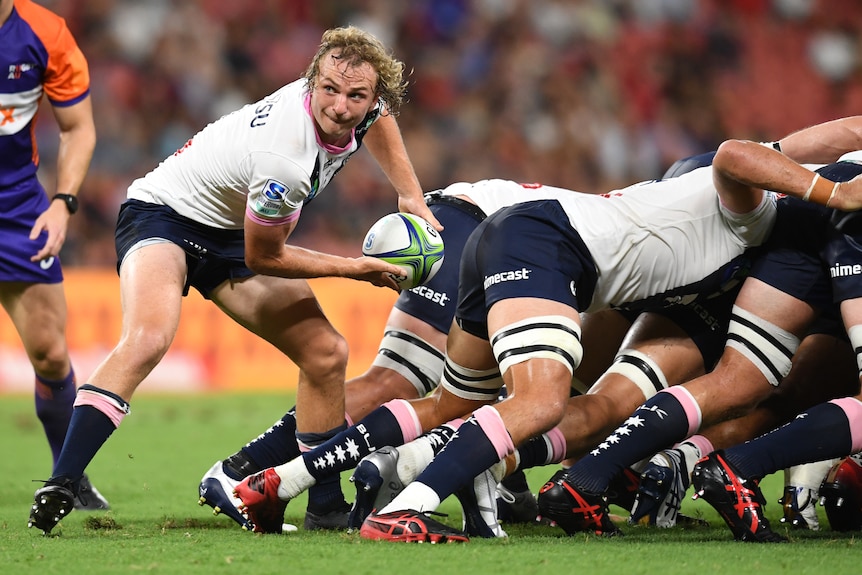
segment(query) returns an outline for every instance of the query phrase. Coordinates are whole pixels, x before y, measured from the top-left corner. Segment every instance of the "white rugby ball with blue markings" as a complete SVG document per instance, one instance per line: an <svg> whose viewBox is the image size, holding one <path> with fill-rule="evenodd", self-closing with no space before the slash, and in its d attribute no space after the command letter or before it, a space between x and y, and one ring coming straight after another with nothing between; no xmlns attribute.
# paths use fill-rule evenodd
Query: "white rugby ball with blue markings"
<svg viewBox="0 0 862 575"><path fill-rule="evenodd" d="M439 271L444 259L444 243L439 233L429 222L418 216L406 213L392 213L381 218L368 231L363 242L362 251L363 255L376 257L403 268L406 272L407 276L393 277L401 289L411 289L427 282Z"/></svg>

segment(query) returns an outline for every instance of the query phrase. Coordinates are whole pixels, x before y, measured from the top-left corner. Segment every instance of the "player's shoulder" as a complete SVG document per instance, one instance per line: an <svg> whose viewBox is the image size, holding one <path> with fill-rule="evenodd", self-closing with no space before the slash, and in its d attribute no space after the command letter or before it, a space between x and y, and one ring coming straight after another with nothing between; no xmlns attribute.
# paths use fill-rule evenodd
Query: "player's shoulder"
<svg viewBox="0 0 862 575"><path fill-rule="evenodd" d="M20 18L27 23L40 39L47 44L51 43L65 32L67 28L65 19L47 8L29 0L15 0L14 6Z"/></svg>
<svg viewBox="0 0 862 575"><path fill-rule="evenodd" d="M295 81L285 85L255 102L250 103L222 119L230 118L241 127L252 129L252 133L269 134L283 139L288 133L307 132L309 123L296 120L298 116L307 115L304 88L304 82Z"/></svg>

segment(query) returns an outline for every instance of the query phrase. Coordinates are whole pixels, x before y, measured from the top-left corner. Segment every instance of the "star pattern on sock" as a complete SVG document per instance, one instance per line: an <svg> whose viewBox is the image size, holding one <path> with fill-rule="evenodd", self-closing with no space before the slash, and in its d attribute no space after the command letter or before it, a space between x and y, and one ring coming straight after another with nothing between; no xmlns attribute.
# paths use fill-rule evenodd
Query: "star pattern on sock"
<svg viewBox="0 0 862 575"><path fill-rule="evenodd" d="M334 467L336 463L343 464L348 458L357 461L361 459L359 449L357 444L353 439L349 438L341 445L335 445L332 449L327 451L319 457L315 458L313 462L315 469L321 469Z"/></svg>
<svg viewBox="0 0 862 575"><path fill-rule="evenodd" d="M279 420L269 428L254 439L246 444L245 447L249 446L253 443L264 439L266 435L273 433L275 429L283 426L283 420Z"/></svg>
<svg viewBox="0 0 862 575"><path fill-rule="evenodd" d="M620 442L622 438L631 434L634 428L643 427L644 423L644 419L637 415L632 415L624 421L622 425L619 427L593 450L590 453L590 455L597 456L603 451Z"/></svg>

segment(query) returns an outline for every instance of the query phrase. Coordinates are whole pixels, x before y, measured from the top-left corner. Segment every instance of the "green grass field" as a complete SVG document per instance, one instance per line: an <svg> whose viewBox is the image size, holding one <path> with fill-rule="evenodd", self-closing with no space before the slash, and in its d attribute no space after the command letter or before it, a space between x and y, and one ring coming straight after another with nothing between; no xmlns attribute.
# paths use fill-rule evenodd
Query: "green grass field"
<svg viewBox="0 0 862 575"><path fill-rule="evenodd" d="M859 537L830 531L791 533L791 544L763 546L734 542L721 520L705 502L686 500L684 511L710 521L710 528L660 530L625 526L623 538L603 539L592 536L567 537L558 528L508 526L509 540L474 540L464 545L431 546L366 541L347 533L298 533L262 536L243 532L225 517L213 517L209 508L197 506L197 483L213 461L227 456L278 418L292 403L292 397L265 395L215 395L163 397L142 395L133 402L133 411L91 464L89 472L94 483L111 501L113 509L104 513L71 513L48 538L25 526L33 492L40 485L31 481L48 477L51 458L30 398L5 396L0 401L3 482L0 495L0 569L4 574L85 575L128 573L190 574L237 573L345 574L440 575L451 573L528 574L538 573L607 574L755 573L858 573L860 553ZM764 484L769 518L776 524L780 508L775 502L780 495L781 477L771 477ZM301 525L306 501L301 498L287 506L286 520ZM453 498L440 506L455 526L460 522L460 508ZM536 490L555 469L533 469L528 477ZM354 495L344 475L347 499Z"/></svg>

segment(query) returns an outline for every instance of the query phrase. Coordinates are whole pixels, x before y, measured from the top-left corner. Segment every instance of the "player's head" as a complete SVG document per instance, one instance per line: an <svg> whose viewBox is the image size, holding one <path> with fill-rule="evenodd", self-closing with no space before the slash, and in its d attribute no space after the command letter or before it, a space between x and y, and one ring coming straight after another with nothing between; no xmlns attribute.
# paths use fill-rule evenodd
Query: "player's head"
<svg viewBox="0 0 862 575"><path fill-rule="evenodd" d="M679 176L687 173L699 168L711 165L716 153L715 151L705 153L691 156L676 161L663 175L661 179L666 179Z"/></svg>
<svg viewBox="0 0 862 575"><path fill-rule="evenodd" d="M350 67L360 66L364 63L369 64L377 74L375 89L375 95L383 102L390 113L397 114L405 94L407 85L404 75L404 64L393 57L376 37L356 27L348 26L329 30L325 32L318 50L303 76L308 82L309 90L313 92L320 74L322 65L326 58L333 58L340 62L346 62Z"/></svg>

